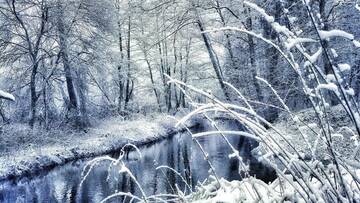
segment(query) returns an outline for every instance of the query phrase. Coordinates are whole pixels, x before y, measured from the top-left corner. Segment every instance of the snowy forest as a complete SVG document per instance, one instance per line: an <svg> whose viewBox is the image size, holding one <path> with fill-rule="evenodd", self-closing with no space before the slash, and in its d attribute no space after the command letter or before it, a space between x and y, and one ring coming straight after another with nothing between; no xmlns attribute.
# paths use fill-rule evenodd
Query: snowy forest
<svg viewBox="0 0 360 203"><path fill-rule="evenodd" d="M360 1L354 0L0 0L0 202L249 202L360 202Z"/></svg>

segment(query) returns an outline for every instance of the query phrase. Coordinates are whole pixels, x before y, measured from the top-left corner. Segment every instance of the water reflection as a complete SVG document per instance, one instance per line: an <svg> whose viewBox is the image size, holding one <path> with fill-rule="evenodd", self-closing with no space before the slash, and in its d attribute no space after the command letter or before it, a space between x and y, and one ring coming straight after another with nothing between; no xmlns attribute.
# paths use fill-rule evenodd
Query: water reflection
<svg viewBox="0 0 360 203"><path fill-rule="evenodd" d="M48 172L38 176L30 178L23 178L17 181L9 181L0 183L0 201L9 203L18 202L99 202L106 197L119 191L128 192L135 194L140 195L140 190L127 174L123 173L119 174L115 168L109 171L109 162L101 162L101 164L94 168L80 189L81 175L83 167L87 161L81 160L54 169ZM142 158L140 159L136 152L131 152L127 155L126 164L141 185L146 195L150 195L164 193L175 193L177 188L184 190L189 191L181 177L169 170L164 168L156 170L156 168L163 165L168 166L178 171L189 184L192 187L209 176L209 165L204 159L200 150L193 142L189 134L185 133L141 148ZM241 179L239 172L239 164L237 160L228 157L231 151L222 138L218 136L212 136L198 139L201 144L208 154L218 176L223 177L229 180L237 180ZM238 136L228 136L229 141L238 149L245 162L249 163L251 174L266 181L271 181L275 176L273 171L260 164L252 157L250 151L257 145L253 140L245 139ZM227 128L240 129L233 123L229 123ZM118 202L124 199L120 198L113 198L110 202ZM196 131L205 131L207 127L197 128Z"/></svg>

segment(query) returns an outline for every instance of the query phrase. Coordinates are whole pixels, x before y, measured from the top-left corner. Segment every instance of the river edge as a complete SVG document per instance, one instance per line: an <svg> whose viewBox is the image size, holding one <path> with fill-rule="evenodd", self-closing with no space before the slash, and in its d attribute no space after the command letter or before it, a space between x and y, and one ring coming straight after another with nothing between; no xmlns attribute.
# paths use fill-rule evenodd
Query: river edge
<svg viewBox="0 0 360 203"><path fill-rule="evenodd" d="M15 180L23 177L35 175L58 166L63 165L72 161L110 154L117 152L126 144L131 143L139 147L171 137L179 133L187 131L187 129L192 128L199 124L195 121L187 122L186 126L176 127L176 119L168 117L164 118L157 117L152 119L143 120L137 120L129 122L118 123L106 122L94 128L87 129L86 136L77 137L70 134L70 141L65 145L62 143L42 146L37 149L29 148L16 150L9 154L0 154L0 181L9 180Z"/></svg>
<svg viewBox="0 0 360 203"><path fill-rule="evenodd" d="M15 180L24 176L36 175L40 172L65 164L72 161L104 155L119 151L125 144L130 143L140 146L146 145L172 136L178 133L186 131L185 127L175 127L177 120L183 116L179 115L175 117L171 117L163 114L150 118L133 120L129 121L108 120L93 128L88 129L85 135L78 136L76 134L70 137L66 144L37 146L38 149L30 148L15 150L7 154L0 154L0 181L12 179ZM274 123L275 127L281 130L288 139L297 146L298 150L307 158L306 150L306 146L299 138L300 134L295 126L295 122L283 115ZM351 154L356 147L348 132L342 132L344 137L334 137L337 151L344 157L349 158ZM353 126L340 106L337 106L329 112L331 123L336 124L333 131L337 131L345 126L352 128ZM311 126L316 121L310 108L296 113L301 121ZM186 124L186 127L191 128L195 127L204 121L204 119L194 118ZM323 160L326 151L324 146L318 145L318 159ZM258 157L258 152L263 150L261 145L253 150L253 156ZM284 142L281 137L276 137L280 143ZM308 138L314 139L315 135ZM324 160L325 164L328 161Z"/></svg>

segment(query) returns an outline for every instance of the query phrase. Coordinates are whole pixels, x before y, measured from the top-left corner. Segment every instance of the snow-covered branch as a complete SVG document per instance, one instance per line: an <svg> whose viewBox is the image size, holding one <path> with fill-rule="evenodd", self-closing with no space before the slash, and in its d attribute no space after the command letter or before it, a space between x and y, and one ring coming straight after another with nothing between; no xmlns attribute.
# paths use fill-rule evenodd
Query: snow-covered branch
<svg viewBox="0 0 360 203"><path fill-rule="evenodd" d="M1 89L0 92L0 99L4 99L8 100L15 101L15 97L11 94L3 91Z"/></svg>

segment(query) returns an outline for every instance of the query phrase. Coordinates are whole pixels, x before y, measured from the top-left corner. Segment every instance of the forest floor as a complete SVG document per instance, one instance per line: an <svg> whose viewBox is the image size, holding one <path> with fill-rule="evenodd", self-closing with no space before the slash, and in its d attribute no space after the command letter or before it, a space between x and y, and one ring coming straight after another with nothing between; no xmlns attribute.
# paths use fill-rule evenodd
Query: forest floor
<svg viewBox="0 0 360 203"><path fill-rule="evenodd" d="M171 135L183 130L183 128L175 128L176 120L164 114L159 114L155 115L124 121L122 118L113 118L101 121L97 125L87 129L86 131L78 131L67 129L55 129L47 130L37 129L31 130L26 124L11 124L4 126L0 138L0 179L19 177L25 175L29 175L45 169L64 164L70 161L82 158L92 157L107 154L119 150L125 144L130 142L139 145L145 144ZM188 124L190 126L195 124Z"/></svg>

